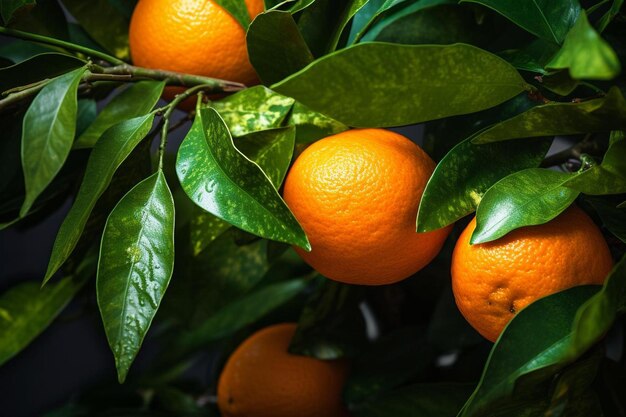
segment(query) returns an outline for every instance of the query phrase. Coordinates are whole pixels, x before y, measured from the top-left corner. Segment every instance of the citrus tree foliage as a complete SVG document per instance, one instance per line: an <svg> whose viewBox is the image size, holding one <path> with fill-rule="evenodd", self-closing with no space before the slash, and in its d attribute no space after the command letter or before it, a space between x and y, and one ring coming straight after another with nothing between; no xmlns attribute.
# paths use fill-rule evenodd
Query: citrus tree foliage
<svg viewBox="0 0 626 417"><path fill-rule="evenodd" d="M114 386L104 392L106 406L133 414L150 410L178 415L217 415L202 399L215 392L216 375L198 385L185 383L185 372L201 352L211 351L222 362L238 341L265 323L300 320L290 351L326 359L348 357L353 362L343 398L353 416L615 416L625 410L624 317L626 303L626 151L626 82L621 69L626 58L626 14L621 0L514 1L510 0L266 0L266 11L250 22L243 0L217 0L246 30L249 57L263 85L251 87L228 81L132 66L128 44L128 26L134 0L1 0L0 91L0 149L0 228L27 227L71 200L71 208L61 223L42 282L20 282L0 295L0 364L10 360L36 338L73 298L95 296L120 379L129 389ZM515 229L548 222L576 201L601 225L617 263L603 287L577 287L539 300L517 314L494 345L484 340L459 316L449 286L450 242L431 265L406 281L390 286L369 288L333 283L319 276L295 256L289 245L310 249L309 240L280 195L281 185L294 156L317 139L355 127L395 127L420 123L424 125L425 149L439 163L426 187L416 218L416 231L425 232L448 226L476 212L477 224L471 243L493 242ZM106 415L100 401L87 393L53 415ZM136 372L131 366L145 340L161 350L145 372ZM187 91L169 103L159 100L166 86L184 86ZM185 138L178 147L165 147L169 131L186 128ZM362 310L374 317L381 335L368 337ZM198 102L189 116L172 110L185 99ZM556 136L566 147L548 152Z"/></svg>

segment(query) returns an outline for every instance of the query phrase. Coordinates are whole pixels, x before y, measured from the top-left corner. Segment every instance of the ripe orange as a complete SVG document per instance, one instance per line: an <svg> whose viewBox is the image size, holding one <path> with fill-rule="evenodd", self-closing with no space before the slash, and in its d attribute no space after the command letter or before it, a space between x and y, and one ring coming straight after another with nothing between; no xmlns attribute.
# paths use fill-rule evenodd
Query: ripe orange
<svg viewBox="0 0 626 417"><path fill-rule="evenodd" d="M133 13L129 33L129 39L132 58L136 65L229 80L249 84L257 83L257 76L248 59L245 36L245 29L224 9L212 0L140 0ZM264 0L245 0L251 18L262 12L264 7Z"/></svg>
<svg viewBox="0 0 626 417"><path fill-rule="evenodd" d="M338 417L346 415L341 399L341 394L348 370L346 361L324 361L308 357L290 354L287 350L296 329L296 323L287 323L267 327L257 332L244 341L229 358L220 376L218 384L218 405L223 417Z"/></svg>
<svg viewBox="0 0 626 417"><path fill-rule="evenodd" d="M614 264L607 244L598 228L584 211L574 205L547 224L520 228L495 241L471 246L469 242L476 225L474 218L458 239L453 255L451 269L453 290L457 305L464 317L478 332L491 341L495 341L506 325L518 311L540 298L576 286L588 284L602 284Z"/></svg>
<svg viewBox="0 0 626 417"><path fill-rule="evenodd" d="M298 248L295 249L305 261L326 277L346 283L369 285L389 284L406 278L424 267L437 255L450 231L450 227L426 233L416 233L416 215L423 190L436 165L421 148L400 134L382 129L353 129L323 139L311 145L298 157L287 175L283 197L309 238L312 248L308 253Z"/></svg>

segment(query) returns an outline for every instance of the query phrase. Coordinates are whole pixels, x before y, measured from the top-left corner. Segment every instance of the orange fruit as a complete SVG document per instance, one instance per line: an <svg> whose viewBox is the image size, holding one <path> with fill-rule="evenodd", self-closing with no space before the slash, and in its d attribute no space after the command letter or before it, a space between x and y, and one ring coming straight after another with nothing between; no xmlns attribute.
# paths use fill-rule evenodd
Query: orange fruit
<svg viewBox="0 0 626 417"><path fill-rule="evenodd" d="M371 285L390 284L406 278L424 267L437 255L450 231L450 227L426 233L416 233L416 216L423 190L436 165L421 148L402 135L383 129L353 129L319 140L306 149L297 159L290 170L285 182L284 199L308 236L312 247L310 252L295 248L301 257L321 274L334 280L352 284Z"/></svg>
<svg viewBox="0 0 626 417"><path fill-rule="evenodd" d="M479 333L492 342L496 340L508 322L523 308L539 298L576 286L588 284L602 284L614 264L607 244L598 228L585 212L576 206L572 206L547 224L520 228L493 242L470 245L470 238L476 226L476 219L472 220L457 241L452 258L452 285L457 306L465 318Z"/></svg>
<svg viewBox="0 0 626 417"><path fill-rule="evenodd" d="M129 31L130 52L135 65L229 80L249 84L258 83L256 74L248 59L245 35L246 31L235 18L213 0L140 0L133 13ZM251 20L264 10L263 0L245 0Z"/></svg>
<svg viewBox="0 0 626 417"><path fill-rule="evenodd" d="M218 406L223 417L336 417L345 416L346 411L341 400L341 394L348 370L347 363L341 360L324 361L309 357L295 355L288 353L288 347L297 327L294 322L267 327L255 333L243 342L229 358L220 376L218 384Z"/></svg>

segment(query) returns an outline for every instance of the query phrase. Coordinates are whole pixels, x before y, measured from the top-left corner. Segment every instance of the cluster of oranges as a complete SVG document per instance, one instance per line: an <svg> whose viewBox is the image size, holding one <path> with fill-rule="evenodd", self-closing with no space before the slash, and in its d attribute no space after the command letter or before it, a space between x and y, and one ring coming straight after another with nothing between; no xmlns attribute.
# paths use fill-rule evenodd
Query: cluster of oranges
<svg viewBox="0 0 626 417"><path fill-rule="evenodd" d="M305 261L328 278L351 284L378 285L395 283L417 273L438 254L453 226L426 233L415 233L415 219L422 193L436 165L421 148L403 136L383 129L354 129L322 139L308 147L295 161L285 181L283 197L311 240L311 252L295 249ZM470 238L475 227L475 220L471 221L456 243L451 268L453 290L458 307L469 323L488 340L495 341L516 312L539 298L576 285L601 284L612 266L611 255L599 229L581 209L573 206L545 225L521 228L494 242L471 245ZM249 338L232 354L221 375L218 390L219 408L225 417L345 416L340 393L349 368L343 361L324 361L288 354L287 349L296 324L282 324L263 329ZM244 28L214 0L139 0L130 26L130 43L133 60L138 65L232 80L250 85L259 82L247 56ZM251 19L263 11L263 0L245 0Z"/></svg>

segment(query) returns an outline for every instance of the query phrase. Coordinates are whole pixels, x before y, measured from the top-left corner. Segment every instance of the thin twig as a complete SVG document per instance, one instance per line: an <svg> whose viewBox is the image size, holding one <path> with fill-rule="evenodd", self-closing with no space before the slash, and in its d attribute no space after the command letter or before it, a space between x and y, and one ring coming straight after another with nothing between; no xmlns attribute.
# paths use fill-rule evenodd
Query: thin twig
<svg viewBox="0 0 626 417"><path fill-rule="evenodd" d="M126 63L122 60L112 56L80 45L32 33L8 28L0 26L0 34L7 35L16 38L42 43L59 47L72 51L81 53L89 57L94 57L115 65L122 65Z"/></svg>

